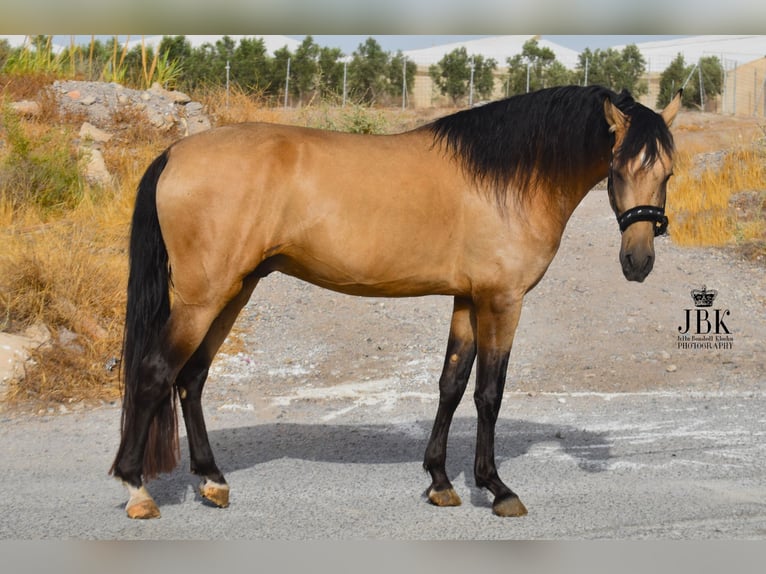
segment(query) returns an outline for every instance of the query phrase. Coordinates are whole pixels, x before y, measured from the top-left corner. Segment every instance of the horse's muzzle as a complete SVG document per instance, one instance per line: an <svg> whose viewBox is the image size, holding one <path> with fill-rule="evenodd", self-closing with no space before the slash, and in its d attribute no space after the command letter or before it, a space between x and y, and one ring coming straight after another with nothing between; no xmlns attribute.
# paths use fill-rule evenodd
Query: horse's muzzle
<svg viewBox="0 0 766 574"><path fill-rule="evenodd" d="M654 252L641 249L632 249L628 251L621 250L620 257L624 276L630 281L643 282L652 270L654 262Z"/></svg>

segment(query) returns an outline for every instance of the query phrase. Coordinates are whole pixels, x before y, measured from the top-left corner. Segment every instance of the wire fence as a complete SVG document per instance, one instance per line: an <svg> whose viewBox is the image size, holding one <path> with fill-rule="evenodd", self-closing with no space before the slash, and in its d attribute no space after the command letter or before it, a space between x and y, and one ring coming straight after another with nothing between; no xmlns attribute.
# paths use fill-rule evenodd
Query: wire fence
<svg viewBox="0 0 766 574"><path fill-rule="evenodd" d="M692 84L700 93L700 106L704 111L730 115L766 117L766 57L755 58L745 63L718 53L723 76L720 80L721 94L705 94L705 71L696 62L683 84L673 90ZM414 80L409 89L406 80L405 69L402 70L401 93L388 97L388 105L404 108L420 108L443 107L455 105L450 98L439 92L429 71L431 63L416 62L416 69ZM637 99L649 107L657 107L662 73L675 59L670 57L656 58L647 60L647 72L643 78L649 90ZM495 78L492 100L509 96L508 80L508 68L499 66L494 73ZM288 59L284 82L275 101L279 105L290 107L301 105L290 97L290 60ZM337 98L341 106L346 106L350 101L348 81L348 62L344 62L342 89ZM472 80L465 99L469 106L480 103ZM230 68L227 62L226 73L227 95L230 85L237 80L230 77ZM566 66L573 70L576 64L569 62ZM583 83L588 84L587 71Z"/></svg>

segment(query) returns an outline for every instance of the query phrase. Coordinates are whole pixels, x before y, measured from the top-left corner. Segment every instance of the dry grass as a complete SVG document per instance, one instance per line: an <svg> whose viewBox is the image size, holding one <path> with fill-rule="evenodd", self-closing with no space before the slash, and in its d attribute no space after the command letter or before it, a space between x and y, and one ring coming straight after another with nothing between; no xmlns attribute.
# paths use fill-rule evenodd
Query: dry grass
<svg viewBox="0 0 766 574"><path fill-rule="evenodd" d="M740 245L746 252L758 254L758 248L753 252L751 246L766 243L766 223L763 200L757 201L766 191L766 148L757 142L714 156L707 155L709 164L698 166L688 152L679 154L675 167L675 175L668 196L668 213L673 240L681 246L721 246Z"/></svg>
<svg viewBox="0 0 766 574"><path fill-rule="evenodd" d="M50 341L32 352L33 361L27 366L25 379L10 386L9 398L18 400L35 399L47 401L65 401L71 398L84 399L116 397L117 389L114 378L107 373L104 364L109 357L119 357L122 328L120 317L123 309L126 268L125 254L113 245L124 243L124 230L118 232L114 222L124 220L123 213L111 213L82 206L66 220L21 227L16 225L4 229L3 238L6 248L0 258L0 267L2 275L2 304L9 327L18 329L34 324L44 324L51 333Z"/></svg>
<svg viewBox="0 0 766 574"><path fill-rule="evenodd" d="M32 325L44 325L51 336L46 343L31 351L31 360L25 366L25 377L10 384L5 399L12 402L35 401L44 403L117 398L119 394L118 369L106 370L109 359L120 357L127 271L127 238L135 188L144 170L154 156L170 143L172 137L143 127L147 122L128 114L113 118L111 129L116 136L104 150L106 161L116 183L108 189L88 186L78 175L73 182L63 177L69 168L62 159L78 156L72 145L82 118L59 115L57 106L42 92L38 98L43 112L35 118L8 118L0 126L0 134L8 142L9 130L18 130L19 146L29 148L30 165L43 165L48 179L37 179L33 186L27 178L7 176L28 167L21 163L13 145L0 147L0 161L4 175L0 189L0 302L0 330L19 332ZM60 194L67 199L52 208L28 192L52 187L48 180L60 185Z"/></svg>
<svg viewBox="0 0 766 574"><path fill-rule="evenodd" d="M210 116L216 125L227 125L245 122L292 123L293 112L280 107L269 106L263 98L256 95L249 95L237 86L233 86L227 95L225 89L216 88L206 89L195 95L198 100L204 103Z"/></svg>

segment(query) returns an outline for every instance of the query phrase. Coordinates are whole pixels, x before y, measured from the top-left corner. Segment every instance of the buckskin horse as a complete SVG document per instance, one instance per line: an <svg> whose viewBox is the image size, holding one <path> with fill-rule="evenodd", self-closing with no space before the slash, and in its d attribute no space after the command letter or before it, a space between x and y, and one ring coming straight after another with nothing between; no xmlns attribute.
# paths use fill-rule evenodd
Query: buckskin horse
<svg viewBox="0 0 766 574"><path fill-rule="evenodd" d="M426 495L437 506L454 506L462 503L445 472L447 439L453 414L463 395L476 358L477 372L474 399L478 417L474 472L476 485L492 492L494 514L518 517L528 512L516 494L498 477L493 443L510 353L525 294L540 281L557 251L567 221L587 192L606 177L609 197L622 234L619 258L626 279L642 282L652 270L655 238L668 226L664 208L674 146L670 126L680 107L680 91L660 114L636 102L626 90L619 94L603 88L570 86L547 89L447 115L417 129L394 135L359 135L273 124L251 123L220 127L177 141L151 163L138 186L129 245L130 262L122 369L124 391L120 445L110 472L128 487L127 512L131 518L156 518L160 511L143 483L177 466L179 457L176 405L179 397L188 438L191 471L201 477L200 495L221 508L229 504L229 486L214 460L203 418L201 395L211 361L261 278L278 271L335 291L360 296L405 297L439 294L455 298L445 358L439 384L440 398L423 465L433 479Z"/></svg>

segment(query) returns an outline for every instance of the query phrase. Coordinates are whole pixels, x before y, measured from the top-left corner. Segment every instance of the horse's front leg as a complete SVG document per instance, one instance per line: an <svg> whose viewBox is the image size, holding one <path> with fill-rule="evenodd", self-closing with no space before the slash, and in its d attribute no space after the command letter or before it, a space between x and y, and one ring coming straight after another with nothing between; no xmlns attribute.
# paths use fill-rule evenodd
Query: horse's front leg
<svg viewBox="0 0 766 574"><path fill-rule="evenodd" d="M440 395L439 404L432 431L425 454L424 467L431 475L432 482L428 490L428 499L437 506L456 506L461 504L461 499L455 491L446 473L446 451L449 430L454 413L464 394L476 354L474 309L471 300L455 298L445 361L439 383Z"/></svg>
<svg viewBox="0 0 766 574"><path fill-rule="evenodd" d="M505 383L509 357L515 331L519 321L522 299L503 294L494 294L477 303L477 343L478 347L477 378L474 400L478 415L477 438L474 473L477 486L489 489L495 497L492 506L494 513L500 516L521 516L527 514L527 510L518 497L500 478L496 469L494 446L496 422L499 414Z"/></svg>

